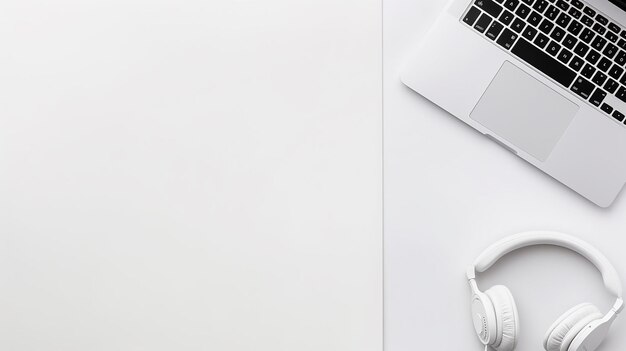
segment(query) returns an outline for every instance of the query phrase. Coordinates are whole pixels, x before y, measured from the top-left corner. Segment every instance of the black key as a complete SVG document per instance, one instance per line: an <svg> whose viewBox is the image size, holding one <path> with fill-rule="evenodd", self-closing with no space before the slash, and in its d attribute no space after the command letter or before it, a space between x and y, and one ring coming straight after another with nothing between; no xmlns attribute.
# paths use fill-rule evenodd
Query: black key
<svg viewBox="0 0 626 351"><path fill-rule="evenodd" d="M626 116L620 112L616 110L615 110L612 115L614 118L621 122L624 121L624 120Z"/></svg>
<svg viewBox="0 0 626 351"><path fill-rule="evenodd" d="M606 97L607 93L602 90L603 89L598 88L592 95L590 99L588 100L595 106L600 106Z"/></svg>
<svg viewBox="0 0 626 351"><path fill-rule="evenodd" d="M600 36L597 36L593 41L591 45L594 48L600 52L607 42L607 40Z"/></svg>
<svg viewBox="0 0 626 351"><path fill-rule="evenodd" d="M565 13L561 13L557 19L556 22L558 25L564 28L566 28L568 24L569 24L571 20L571 16L570 16Z"/></svg>
<svg viewBox="0 0 626 351"><path fill-rule="evenodd" d="M619 66L615 64L614 64L609 71L609 76L617 80L619 80L624 71L624 69Z"/></svg>
<svg viewBox="0 0 626 351"><path fill-rule="evenodd" d="M544 15L551 20L553 20L554 21L557 17L560 11L555 7L553 5L549 5L551 6L549 7Z"/></svg>
<svg viewBox="0 0 626 351"><path fill-rule="evenodd" d="M550 21L546 19L544 19L540 25L539 28L543 33L548 34L549 34L554 26L554 24Z"/></svg>
<svg viewBox="0 0 626 351"><path fill-rule="evenodd" d="M613 45L614 44L609 43L606 47L603 52L603 54L609 58L613 58L616 54L618 50L617 46Z"/></svg>
<svg viewBox="0 0 626 351"><path fill-rule="evenodd" d="M605 26L608 25L609 22L607 18L599 14L596 16L596 20L600 23Z"/></svg>
<svg viewBox="0 0 626 351"><path fill-rule="evenodd" d="M592 65L588 64L586 64L581 73L583 76L589 79L591 79L595 73L596 71L596 70Z"/></svg>
<svg viewBox="0 0 626 351"><path fill-rule="evenodd" d="M568 31L574 35L578 35L581 31L583 29L583 25L579 22L577 21L573 21L568 28Z"/></svg>
<svg viewBox="0 0 626 351"><path fill-rule="evenodd" d="M582 23L589 27L592 27L594 23L595 23L593 19L586 15L584 15L581 20Z"/></svg>
<svg viewBox="0 0 626 351"><path fill-rule="evenodd" d="M518 18L516 18L510 26L512 30L518 33L522 33L521 32L524 28L526 25L524 21Z"/></svg>
<svg viewBox="0 0 626 351"><path fill-rule="evenodd" d="M486 29L487 29L491 22L491 17L488 15L483 13L477 22L474 27L477 30L481 33L484 33Z"/></svg>
<svg viewBox="0 0 626 351"><path fill-rule="evenodd" d="M582 17L582 12L573 7L567 12L574 18L579 19Z"/></svg>
<svg viewBox="0 0 626 351"><path fill-rule="evenodd" d="M620 34L620 36L626 39L626 30L623 30Z"/></svg>
<svg viewBox="0 0 626 351"><path fill-rule="evenodd" d="M587 53L589 51L589 47L583 43L581 42L579 42L574 50L575 53L582 57L584 57Z"/></svg>
<svg viewBox="0 0 626 351"><path fill-rule="evenodd" d="M533 9L540 13L544 13L543 12L547 7L549 3L545 0L538 0L533 7Z"/></svg>
<svg viewBox="0 0 626 351"><path fill-rule="evenodd" d="M588 16L595 17L596 13L596 11L589 7L585 7L584 12L584 13L588 15Z"/></svg>
<svg viewBox="0 0 626 351"><path fill-rule="evenodd" d="M510 24L514 17L514 15L510 12L506 10L505 10L499 19L503 24L508 25Z"/></svg>
<svg viewBox="0 0 626 351"><path fill-rule="evenodd" d="M542 17L540 14L534 11L530 14L530 15L527 20L531 25L536 27L541 21Z"/></svg>
<svg viewBox="0 0 626 351"><path fill-rule="evenodd" d="M563 45L567 48L571 50L572 50L577 43L578 41L575 37L570 34L567 34L567 35L563 41Z"/></svg>
<svg viewBox="0 0 626 351"><path fill-rule="evenodd" d="M593 27L594 31L598 32L600 35L604 35L606 31L606 27L603 26L598 23L596 23Z"/></svg>
<svg viewBox="0 0 626 351"><path fill-rule="evenodd" d="M574 7L578 9L583 9L584 5L581 1L577 0L572 0L571 2Z"/></svg>
<svg viewBox="0 0 626 351"><path fill-rule="evenodd" d="M523 35L523 37L530 41L532 41L535 37L538 32L536 29L531 26L527 26L522 35Z"/></svg>
<svg viewBox="0 0 626 351"><path fill-rule="evenodd" d="M626 88L622 87L620 87L615 95L617 98L624 102L626 102Z"/></svg>
<svg viewBox="0 0 626 351"><path fill-rule="evenodd" d="M562 0L558 0L556 3L557 7L559 7L561 10L566 11L569 9L570 5L566 2Z"/></svg>
<svg viewBox="0 0 626 351"><path fill-rule="evenodd" d="M592 49L589 53L586 58L589 63L593 64L597 63L601 56L598 52Z"/></svg>
<svg viewBox="0 0 626 351"><path fill-rule="evenodd" d="M534 0L522 0L523 2L530 6L531 5L533 4Z"/></svg>
<svg viewBox="0 0 626 351"><path fill-rule="evenodd" d="M609 105L605 103L601 105L601 110L610 115L612 113L614 109Z"/></svg>
<svg viewBox="0 0 626 351"><path fill-rule="evenodd" d="M621 29L620 28L618 25L612 22L608 25L609 30L617 34L619 34Z"/></svg>
<svg viewBox="0 0 626 351"><path fill-rule="evenodd" d="M619 81L621 84L626 85L626 75L624 75Z"/></svg>
<svg viewBox="0 0 626 351"><path fill-rule="evenodd" d="M554 41L551 41L548 45L546 49L547 52L553 56L556 56L559 51L560 51L561 47L561 46Z"/></svg>
<svg viewBox="0 0 626 351"><path fill-rule="evenodd" d="M599 86L602 86L608 77L603 73L599 71L597 71L592 80L592 82Z"/></svg>
<svg viewBox="0 0 626 351"><path fill-rule="evenodd" d="M596 35L590 30L591 29L585 28L580 35L580 39L586 43L590 43L593 38Z"/></svg>
<svg viewBox="0 0 626 351"><path fill-rule="evenodd" d="M574 56L574 57L568 66L577 72L582 68L584 64L584 60L577 56Z"/></svg>
<svg viewBox="0 0 626 351"><path fill-rule="evenodd" d="M510 30L509 29L505 29L503 33L497 41L498 44L507 49L510 49L518 38L518 35Z"/></svg>
<svg viewBox="0 0 626 351"><path fill-rule="evenodd" d="M588 99L593 90L595 86L590 82L582 77L578 77L574 83L571 88L572 91L585 99Z"/></svg>
<svg viewBox="0 0 626 351"><path fill-rule="evenodd" d="M516 12L515 12L517 16L523 19L524 19L530 14L531 10L527 5L523 4L521 4L518 8Z"/></svg>
<svg viewBox="0 0 626 351"><path fill-rule="evenodd" d="M558 42L560 42L564 37L566 33L564 30L558 27L556 27L552 32L550 36L553 39Z"/></svg>
<svg viewBox="0 0 626 351"><path fill-rule="evenodd" d="M549 42L549 38L543 34L541 33L540 32L534 41L534 44L543 49L547 44Z"/></svg>
<svg viewBox="0 0 626 351"><path fill-rule="evenodd" d="M519 4L519 0L506 0L505 3L505 7L509 9L510 11L514 11L518 5Z"/></svg>
<svg viewBox="0 0 626 351"><path fill-rule="evenodd" d="M505 27L497 21L493 21L488 30L487 31L486 35L489 39L494 40L496 39L503 29Z"/></svg>
<svg viewBox="0 0 626 351"><path fill-rule="evenodd" d="M620 39L618 43L618 46L623 49L626 49L626 40L622 39Z"/></svg>
<svg viewBox="0 0 626 351"><path fill-rule="evenodd" d="M564 86L568 87L576 77L576 75L572 70L544 52L538 49L533 45L521 37L513 48L511 52L521 59L537 69Z"/></svg>
<svg viewBox="0 0 626 351"><path fill-rule="evenodd" d="M597 66L601 71L606 72L608 71L612 64L611 60L607 59L606 57L602 57Z"/></svg>
<svg viewBox="0 0 626 351"><path fill-rule="evenodd" d="M619 84L614 80L609 78L604 87L608 92L612 94L616 91L619 86Z"/></svg>
<svg viewBox="0 0 626 351"><path fill-rule="evenodd" d="M502 6L501 6L492 0L476 0L474 4L478 7L492 16L492 17L497 18L503 10Z"/></svg>
<svg viewBox="0 0 626 351"><path fill-rule="evenodd" d="M621 66L625 66L623 65L626 64L626 52L625 52L621 50L620 51L615 58L614 61Z"/></svg>
<svg viewBox="0 0 626 351"><path fill-rule="evenodd" d="M563 48L557 57L557 59L565 64L567 64L572 57L574 55L568 50Z"/></svg>
<svg viewBox="0 0 626 351"><path fill-rule="evenodd" d="M618 41L619 38L618 35L612 32L607 32L605 36L609 41L614 43Z"/></svg>

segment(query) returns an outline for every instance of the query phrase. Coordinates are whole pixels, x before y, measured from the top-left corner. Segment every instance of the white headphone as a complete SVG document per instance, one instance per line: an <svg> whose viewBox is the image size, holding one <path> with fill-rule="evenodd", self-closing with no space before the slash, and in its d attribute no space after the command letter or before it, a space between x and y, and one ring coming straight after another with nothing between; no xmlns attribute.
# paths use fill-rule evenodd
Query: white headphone
<svg viewBox="0 0 626 351"><path fill-rule="evenodd" d="M544 348L548 351L594 351L606 337L612 324L624 307L621 282L617 272L605 256L589 244L581 240L565 234L554 232L527 232L508 237L492 245L484 251L468 269L467 273L472 295L471 309L475 330L486 350L511 351L515 348L519 334L519 324L518 313L512 293L504 286L495 286L484 293L480 291L476 282L476 272L485 272L507 253L523 248L536 245L552 245L566 248L580 254L594 264L601 273L607 290L617 298L613 308L604 316L595 305L587 303L576 306L565 313L547 331L544 341Z"/></svg>

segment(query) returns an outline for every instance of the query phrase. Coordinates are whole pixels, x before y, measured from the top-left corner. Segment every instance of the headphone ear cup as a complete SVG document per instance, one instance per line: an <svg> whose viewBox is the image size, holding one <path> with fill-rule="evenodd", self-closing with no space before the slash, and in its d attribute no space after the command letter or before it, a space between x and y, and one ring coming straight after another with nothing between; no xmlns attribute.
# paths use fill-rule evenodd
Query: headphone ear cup
<svg viewBox="0 0 626 351"><path fill-rule="evenodd" d="M517 308L512 294L509 289L504 286L500 285L491 288L486 293L492 302L495 310L497 326L497 335L495 343L491 346L499 351L512 351L516 346L519 333L519 321Z"/></svg>
<svg viewBox="0 0 626 351"><path fill-rule="evenodd" d="M584 303L574 307L561 316L549 329L544 340L544 347L546 351L567 351L570 345L574 339L587 324L595 320L601 319L603 316L597 307L589 303Z"/></svg>

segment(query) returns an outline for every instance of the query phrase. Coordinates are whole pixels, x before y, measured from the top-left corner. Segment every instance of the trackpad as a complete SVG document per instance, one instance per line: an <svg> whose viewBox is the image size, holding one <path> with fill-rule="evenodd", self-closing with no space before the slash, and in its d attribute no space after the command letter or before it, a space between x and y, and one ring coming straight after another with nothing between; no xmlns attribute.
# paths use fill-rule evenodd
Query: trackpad
<svg viewBox="0 0 626 351"><path fill-rule="evenodd" d="M572 102L509 62L505 62L476 106L470 116L495 134L542 161L547 159L580 108Z"/></svg>

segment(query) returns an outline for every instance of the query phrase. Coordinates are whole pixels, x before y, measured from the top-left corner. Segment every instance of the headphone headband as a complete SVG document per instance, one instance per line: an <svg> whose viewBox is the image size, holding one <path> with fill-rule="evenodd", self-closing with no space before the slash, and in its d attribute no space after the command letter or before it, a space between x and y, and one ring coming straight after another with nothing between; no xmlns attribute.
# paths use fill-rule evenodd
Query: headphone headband
<svg viewBox="0 0 626 351"><path fill-rule="evenodd" d="M591 245L577 238L562 233L543 231L536 231L522 233L510 236L499 241L489 247L478 257L474 263L474 270L477 272L483 272L487 270L497 262L501 258L509 253L522 248L538 245L550 245L562 247L578 253L595 265L602 275L604 283L608 291L621 299L623 290L620 278L615 268L605 256L598 250Z"/></svg>

